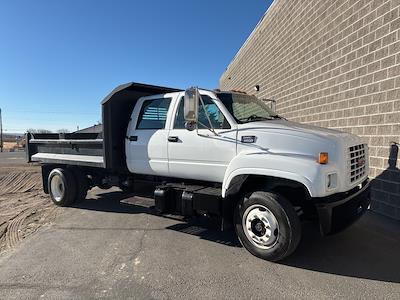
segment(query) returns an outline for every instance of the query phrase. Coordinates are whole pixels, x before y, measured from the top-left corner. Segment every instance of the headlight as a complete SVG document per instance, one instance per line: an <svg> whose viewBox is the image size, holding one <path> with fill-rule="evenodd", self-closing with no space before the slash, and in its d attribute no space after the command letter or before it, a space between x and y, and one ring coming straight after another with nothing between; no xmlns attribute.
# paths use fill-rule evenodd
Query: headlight
<svg viewBox="0 0 400 300"><path fill-rule="evenodd" d="M326 184L326 186L327 190L331 190L336 188L337 186L337 173L332 173L327 175Z"/></svg>

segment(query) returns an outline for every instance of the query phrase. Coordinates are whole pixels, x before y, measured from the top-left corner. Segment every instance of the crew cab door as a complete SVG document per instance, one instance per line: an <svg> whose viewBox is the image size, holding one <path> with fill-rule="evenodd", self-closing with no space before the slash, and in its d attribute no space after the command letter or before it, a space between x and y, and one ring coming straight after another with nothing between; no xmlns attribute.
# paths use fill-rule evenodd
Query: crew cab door
<svg viewBox="0 0 400 300"><path fill-rule="evenodd" d="M202 95L206 111L207 111L215 129L216 135L204 126L199 124L198 133L196 130L190 131L185 128L183 94L177 99L171 120L168 140L169 174L173 177L218 182L222 182L224 177L225 171L229 163L236 154L236 128L222 104L211 98L211 95ZM199 105L199 121L203 124L208 125L208 120L201 105Z"/></svg>
<svg viewBox="0 0 400 300"><path fill-rule="evenodd" d="M150 175L168 176L168 165L167 146L168 130L165 128L172 99L168 94L143 98L139 100L134 109L130 123L128 127L126 141L126 153L127 165L130 172L134 173Z"/></svg>

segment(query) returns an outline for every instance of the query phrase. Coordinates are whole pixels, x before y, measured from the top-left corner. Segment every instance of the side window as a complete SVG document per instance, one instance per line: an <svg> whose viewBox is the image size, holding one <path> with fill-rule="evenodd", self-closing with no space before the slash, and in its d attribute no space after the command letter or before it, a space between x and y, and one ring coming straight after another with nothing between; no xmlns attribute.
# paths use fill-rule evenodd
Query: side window
<svg viewBox="0 0 400 300"><path fill-rule="evenodd" d="M153 99L144 101L138 118L136 129L164 129L166 121L168 111L171 100L171 98L164 98L160 99Z"/></svg>
<svg viewBox="0 0 400 300"><path fill-rule="evenodd" d="M198 115L198 122L199 120L198 129L205 129L209 127L209 122L207 116L205 112L206 111L209 117L213 127L216 129L229 129L231 128L228 122L218 107L212 99L208 96L202 94L202 98L204 103L204 109L201 103L199 104ZM184 110L184 103L183 96L180 100L175 119L174 125L174 129L185 129Z"/></svg>

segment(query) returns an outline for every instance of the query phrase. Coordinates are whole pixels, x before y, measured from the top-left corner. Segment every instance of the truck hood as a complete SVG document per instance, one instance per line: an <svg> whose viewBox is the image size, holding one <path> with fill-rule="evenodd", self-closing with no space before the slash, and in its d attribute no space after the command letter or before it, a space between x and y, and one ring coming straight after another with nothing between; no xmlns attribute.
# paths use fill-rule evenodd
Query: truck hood
<svg viewBox="0 0 400 300"><path fill-rule="evenodd" d="M271 154L309 157L315 160L316 156L321 152L329 152L330 161L337 163L342 163L350 146L362 144L362 140L357 136L352 134L330 129L324 128L283 120L276 120L253 122L238 125L238 133L237 137L239 144L238 151L254 151L254 149L262 149ZM250 144L242 143L242 136L256 136L255 141Z"/></svg>
<svg viewBox="0 0 400 300"><path fill-rule="evenodd" d="M325 128L304 124L294 122L281 119L266 121L251 122L243 124L238 125L239 132L248 130L263 131L270 133L275 133L281 135L288 136L292 136L299 137L307 139L328 140L332 142L344 142L352 144L353 143L357 144L361 141L358 136L348 133L336 130Z"/></svg>

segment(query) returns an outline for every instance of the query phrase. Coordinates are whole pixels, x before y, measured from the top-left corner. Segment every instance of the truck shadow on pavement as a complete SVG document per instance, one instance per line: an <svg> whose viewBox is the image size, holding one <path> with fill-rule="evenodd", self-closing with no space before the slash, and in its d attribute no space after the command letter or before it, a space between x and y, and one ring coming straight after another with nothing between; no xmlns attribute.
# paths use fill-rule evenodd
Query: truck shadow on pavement
<svg viewBox="0 0 400 300"><path fill-rule="evenodd" d="M400 283L400 261L399 257L400 243L400 222L394 221L369 211L358 222L346 230L333 236L321 237L315 224L303 223L303 237L297 250L289 257L278 264L309 270L344 276L390 282ZM158 215L152 207L154 203L151 199L133 195L128 195L118 191L112 191L98 194L96 200L90 199L74 207L80 209L127 214L144 214ZM160 217L176 220L176 224L166 226L164 230L171 230L196 236L203 240L219 243L231 247L241 247L240 243L232 230L223 232L219 231L217 223L211 222L207 219L200 217L186 219L172 215L164 215Z"/></svg>
<svg viewBox="0 0 400 300"><path fill-rule="evenodd" d="M400 261L399 257L400 243L400 222L392 220L367 210L367 213L356 223L342 232L332 236L323 237L320 235L317 227L310 224L303 224L303 237L297 250L289 257L280 263L290 266L337 275L381 281L400 283Z"/></svg>
<svg viewBox="0 0 400 300"><path fill-rule="evenodd" d="M215 220L200 216L196 217L186 218L181 216L170 214L161 215L157 213L154 207L154 200L148 197L151 195L141 193L139 194L128 194L117 191L113 191L99 194L95 200L89 199L80 204L74 205L74 208L98 211L129 214L148 214L177 221L178 223L165 227L165 230L171 230L196 236L202 239L233 247L241 247L240 243L232 230L223 232L219 230L219 223Z"/></svg>

